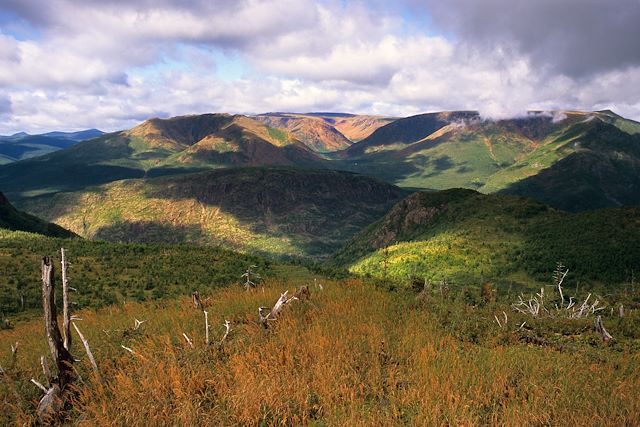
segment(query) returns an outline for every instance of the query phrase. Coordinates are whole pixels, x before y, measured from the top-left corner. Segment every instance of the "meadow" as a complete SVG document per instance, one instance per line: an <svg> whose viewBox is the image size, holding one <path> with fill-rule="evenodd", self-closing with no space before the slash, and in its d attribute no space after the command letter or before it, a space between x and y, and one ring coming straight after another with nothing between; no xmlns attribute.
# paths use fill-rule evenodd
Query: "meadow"
<svg viewBox="0 0 640 427"><path fill-rule="evenodd" d="M277 267L278 279L269 279L250 292L238 284L204 291L212 344L205 345L204 313L195 307L187 296L140 303L131 301L95 309L88 308L74 313L83 319L76 322L88 340L98 364L101 380L93 373L76 334L70 352L80 360L73 365L80 376L66 423L80 425L459 425L637 425L640 421L640 333L638 329L640 294L629 288L605 299L604 323L615 339L605 344L593 330L593 319L533 318L511 311L508 300L493 294L471 295L468 289L433 287L413 290L354 279L331 281L310 273L302 267ZM13 329L0 331L0 363L4 371L0 385L0 424L34 425L34 409L42 393L29 380L45 381L40 366L40 356L48 354L41 318L20 321ZM291 301L266 330L258 321L258 306L272 306L284 290L292 292L302 284L310 285L311 299ZM626 317L618 318L612 309L622 300L627 308ZM229 320L232 330L220 346L225 320ZM12 359L10 346L18 342L18 353ZM496 322L494 316L508 316L508 322ZM136 329L135 318L144 322Z"/></svg>

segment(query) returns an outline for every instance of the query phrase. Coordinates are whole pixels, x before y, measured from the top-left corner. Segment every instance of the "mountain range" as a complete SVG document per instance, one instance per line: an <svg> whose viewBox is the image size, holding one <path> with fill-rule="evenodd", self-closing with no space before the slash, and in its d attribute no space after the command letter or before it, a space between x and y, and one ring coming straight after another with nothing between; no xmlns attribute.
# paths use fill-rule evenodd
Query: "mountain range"
<svg viewBox="0 0 640 427"><path fill-rule="evenodd" d="M64 132L56 131L35 135L31 135L24 132L20 132L9 136L0 136L0 165L20 160L43 155L55 151L66 148L78 142L100 136L104 133L96 129L89 129L87 130L72 132Z"/></svg>
<svg viewBox="0 0 640 427"><path fill-rule="evenodd" d="M594 217L568 216L564 212L578 212L640 205L640 124L609 111L587 112L569 111L531 112L522 117L490 121L474 111L452 111L398 118L330 113L270 113L253 116L225 114L209 114L150 119L131 129L101 135L44 155L0 166L0 188L18 208L56 223L86 238L119 241L165 242L192 242L281 257L326 259L342 248L332 260L333 265L368 273L368 254L379 261L381 245L348 242L352 239L368 240L358 234L380 219L407 196L420 198L429 192L464 187L471 192L433 193L435 198L464 194L464 207L453 209L457 219L446 222L457 231L442 240L447 248L455 246L464 227L473 224L465 233L480 241L504 237L490 252L503 261L486 259L486 268L466 267L476 275L495 275L516 259L531 229L553 223L561 230L574 220L592 228L597 222ZM637 210L621 209L602 215L601 220L620 223L620 214L637 220ZM545 213L530 221L509 214L520 206ZM396 242L382 237L399 233L383 228L373 233L388 246ZM510 234L500 233L500 218L514 227ZM418 242L427 231L397 242ZM482 223L474 214L489 220L481 233L475 226ZM420 214L402 210L401 221ZM526 260L531 275L541 266ZM460 253L474 251L474 245L464 244ZM508 249L498 249L510 241L517 242ZM446 201L442 206L455 206L454 201ZM404 277L412 271L399 269ZM487 208L495 203L499 211Z"/></svg>

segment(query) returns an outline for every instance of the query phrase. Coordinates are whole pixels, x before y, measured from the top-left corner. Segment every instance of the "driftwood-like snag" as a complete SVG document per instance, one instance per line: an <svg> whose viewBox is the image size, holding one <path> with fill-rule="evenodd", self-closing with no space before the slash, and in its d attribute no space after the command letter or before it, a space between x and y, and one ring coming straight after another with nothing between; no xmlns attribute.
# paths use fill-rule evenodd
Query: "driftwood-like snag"
<svg viewBox="0 0 640 427"><path fill-rule="evenodd" d="M55 302L55 290L54 267L50 257L42 257L42 288L45 332L50 352L58 373L57 378L52 380L51 386L45 395L40 401L37 410L40 420L47 421L59 416L64 407L70 385L75 378L72 366L74 359L65 347L57 322L57 314Z"/></svg>
<svg viewBox="0 0 640 427"><path fill-rule="evenodd" d="M146 320L143 320L141 321L136 318L134 318L134 325L133 329L134 331L138 330L141 326L142 324L146 322Z"/></svg>
<svg viewBox="0 0 640 427"><path fill-rule="evenodd" d="M241 275L242 278L245 278L245 281L244 286L247 291L251 289L256 287L256 283L251 279L258 280L260 279L260 275L251 270L258 267L255 265L250 265L247 269L244 274Z"/></svg>
<svg viewBox="0 0 640 427"><path fill-rule="evenodd" d="M311 293L309 287L310 286L304 285L298 289L294 295L294 297L302 301L311 299Z"/></svg>
<svg viewBox="0 0 640 427"><path fill-rule="evenodd" d="M194 346L194 345L192 340L188 337L186 333L183 333L183 337L184 337L186 341L193 350Z"/></svg>
<svg viewBox="0 0 640 427"><path fill-rule="evenodd" d="M225 332L218 345L221 347L223 346L224 342L229 334L231 330L230 323L228 320L225 320L224 327L225 325Z"/></svg>
<svg viewBox="0 0 640 427"><path fill-rule="evenodd" d="M205 321L205 342L208 347L209 343L210 345L209 332L208 313L205 309L203 312L204 313Z"/></svg>
<svg viewBox="0 0 640 427"><path fill-rule="evenodd" d="M294 300L298 299L296 296L288 297L288 291L285 291L280 297L275 304L271 310L267 314L268 307L259 307L259 314L260 322L266 329L268 326L268 322L271 321L276 320L278 315L285 305L289 303Z"/></svg>
<svg viewBox="0 0 640 427"><path fill-rule="evenodd" d="M198 291L197 290L192 293L192 302L194 306L194 308L201 309L203 309L204 308Z"/></svg>
<svg viewBox="0 0 640 427"><path fill-rule="evenodd" d="M71 335L71 316L69 306L69 290L67 274L68 265L65 254L65 248L60 248L61 256L61 271L62 279L63 301L63 326L64 348L69 351L71 347L72 338Z"/></svg>
<svg viewBox="0 0 640 427"><path fill-rule="evenodd" d="M75 323L72 324L82 342L85 349L87 355L94 371L98 381L103 382L99 372L96 362L92 353L88 342Z"/></svg>
<svg viewBox="0 0 640 427"><path fill-rule="evenodd" d="M599 315L598 315L595 321L595 329L598 334L602 337L602 339L605 343L609 342L613 338L605 328L602 322L601 316Z"/></svg>

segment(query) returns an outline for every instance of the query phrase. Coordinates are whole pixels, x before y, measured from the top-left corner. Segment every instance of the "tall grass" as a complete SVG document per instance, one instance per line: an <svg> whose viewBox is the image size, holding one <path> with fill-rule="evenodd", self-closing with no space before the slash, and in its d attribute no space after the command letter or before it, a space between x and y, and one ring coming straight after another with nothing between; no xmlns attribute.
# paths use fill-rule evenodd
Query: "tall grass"
<svg viewBox="0 0 640 427"><path fill-rule="evenodd" d="M352 280L339 282L323 282L324 290L312 289L311 301L293 301L266 330L257 322L257 307L272 305L289 283L278 281L267 281L265 288L248 293L238 287L213 290L208 308L212 338L221 339L224 319L231 320L233 330L222 347L204 345L204 316L185 298L142 304L134 303L78 313L84 320L78 323L92 346L105 384L97 383L76 337L72 353L83 360L76 364L82 380L68 421L81 425L489 425L640 425L640 356L634 353L605 350L594 357L587 352L566 352L547 347L497 342L477 344L456 337L442 324L440 311L417 301L409 294L389 292ZM7 372L0 386L1 423L32 424L34 408L40 392L27 381L32 377L42 381L38 358L47 352L41 322L34 319L0 335L0 362ZM9 344L20 341L20 351L16 366L11 367ZM147 321L137 331L133 330L134 318ZM183 331L195 342L192 350L182 336ZM134 349L135 356L123 350L121 344Z"/></svg>

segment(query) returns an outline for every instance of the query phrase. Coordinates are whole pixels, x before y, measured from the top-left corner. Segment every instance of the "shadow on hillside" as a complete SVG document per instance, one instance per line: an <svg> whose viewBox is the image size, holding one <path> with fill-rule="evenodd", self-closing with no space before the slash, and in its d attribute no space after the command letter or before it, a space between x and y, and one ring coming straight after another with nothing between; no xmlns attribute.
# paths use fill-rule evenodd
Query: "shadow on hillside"
<svg viewBox="0 0 640 427"><path fill-rule="evenodd" d="M312 257L323 258L337 250L342 242L328 241L319 242L312 236L304 236L286 235L282 233L263 233L269 237L280 237L287 240L296 251L274 253L266 249L256 248L222 235L209 235L201 225L192 224L186 225L177 225L152 221L126 221L99 228L92 239L112 242L129 243L162 243L175 244L184 243L219 246L233 250L249 251L254 254L272 258L289 259L298 259Z"/></svg>
<svg viewBox="0 0 640 427"><path fill-rule="evenodd" d="M336 249L346 240L385 214L389 208L409 193L396 187L358 175L343 172L264 168L246 169L225 169L149 181L144 195L148 198L184 200L196 200L204 209L213 208L236 219L241 225L252 232L270 237L289 239L305 253L325 254Z"/></svg>
<svg viewBox="0 0 640 427"><path fill-rule="evenodd" d="M93 236L94 239L114 242L137 243L173 243L196 242L203 238L205 234L200 226L194 225L173 225L164 223L148 221L139 221L135 222L123 221L99 228Z"/></svg>

